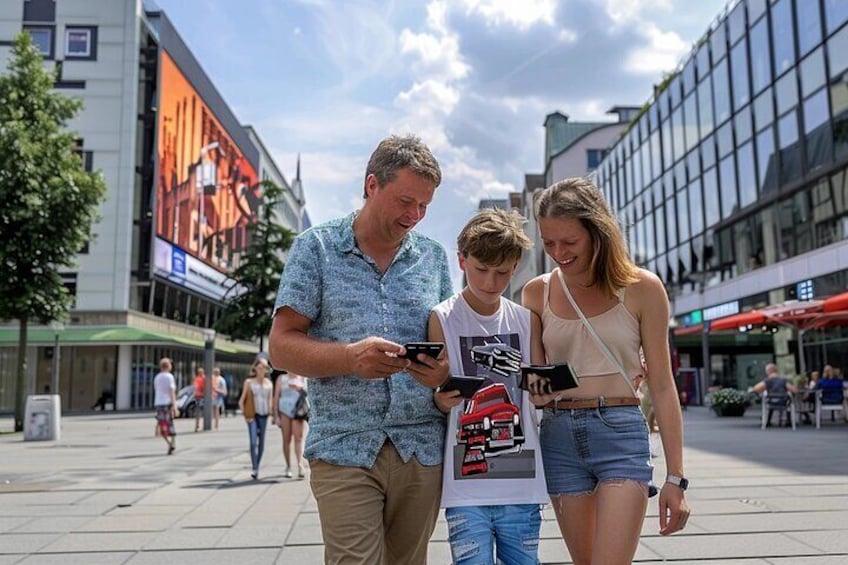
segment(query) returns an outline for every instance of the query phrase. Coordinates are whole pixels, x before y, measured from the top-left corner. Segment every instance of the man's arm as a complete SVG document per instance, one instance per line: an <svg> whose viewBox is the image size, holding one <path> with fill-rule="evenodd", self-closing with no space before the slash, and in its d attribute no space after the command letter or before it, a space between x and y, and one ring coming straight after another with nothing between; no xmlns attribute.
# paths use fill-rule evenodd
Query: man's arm
<svg viewBox="0 0 848 565"><path fill-rule="evenodd" d="M171 409L173 417L178 417L178 410L176 397L175 392L175 383L172 381L170 384L170 389Z"/></svg>
<svg viewBox="0 0 848 565"><path fill-rule="evenodd" d="M411 362L395 356L403 353L403 346L378 337L369 337L351 344L320 341L309 336L308 331L312 321L289 307L284 305L277 312L274 318L269 338L269 350L274 367L311 378L334 377L352 374L365 378L386 378L395 373L406 370Z"/></svg>

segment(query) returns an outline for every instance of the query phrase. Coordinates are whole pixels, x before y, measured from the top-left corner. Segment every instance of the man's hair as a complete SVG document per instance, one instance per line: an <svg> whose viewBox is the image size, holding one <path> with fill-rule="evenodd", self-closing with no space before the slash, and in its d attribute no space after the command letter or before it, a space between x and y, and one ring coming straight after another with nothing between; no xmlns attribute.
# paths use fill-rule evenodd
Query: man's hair
<svg viewBox="0 0 848 565"><path fill-rule="evenodd" d="M534 211L536 218L571 218L578 219L591 236L593 244L593 254L590 265L591 279L589 284L598 284L608 295L614 295L618 290L638 281L638 269L628 254L627 244L618 221L612 212L599 189L588 179L577 177L560 181L534 194Z"/></svg>
<svg viewBox="0 0 848 565"><path fill-rule="evenodd" d="M371 155L366 169L365 178L366 184L369 175L373 174L381 187L394 180L397 174L401 169L408 168L418 175L432 182L436 188L441 184L441 172L438 162L428 147L416 136L412 135L402 136L393 135L382 140ZM369 196L364 188L364 199Z"/></svg>
<svg viewBox="0 0 848 565"><path fill-rule="evenodd" d="M164 357L160 359L159 364L160 371L168 371L172 368L172 364L171 359L167 357Z"/></svg>
<svg viewBox="0 0 848 565"><path fill-rule="evenodd" d="M489 208L480 211L470 219L460 233L457 239L457 248L464 258L471 256L485 265L498 265L508 260L519 260L523 251L532 247L532 241L522 229L526 219L515 210L507 211L495 208Z"/></svg>

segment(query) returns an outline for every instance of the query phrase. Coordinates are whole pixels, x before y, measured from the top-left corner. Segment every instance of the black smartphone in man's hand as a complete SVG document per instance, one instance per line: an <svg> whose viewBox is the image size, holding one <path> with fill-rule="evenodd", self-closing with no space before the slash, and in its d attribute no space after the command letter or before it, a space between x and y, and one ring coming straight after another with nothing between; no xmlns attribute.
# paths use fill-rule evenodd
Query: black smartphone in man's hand
<svg viewBox="0 0 848 565"><path fill-rule="evenodd" d="M419 362L417 359L417 355L422 353L434 358L438 357L444 348L444 343L440 342L411 342L404 345L407 354L399 356L399 357L408 359L415 362Z"/></svg>
<svg viewBox="0 0 848 565"><path fill-rule="evenodd" d="M459 390L462 397L466 399L471 399L478 390L483 386L486 381L485 377L459 376L451 376L448 380L437 389L441 392L448 392L454 390Z"/></svg>

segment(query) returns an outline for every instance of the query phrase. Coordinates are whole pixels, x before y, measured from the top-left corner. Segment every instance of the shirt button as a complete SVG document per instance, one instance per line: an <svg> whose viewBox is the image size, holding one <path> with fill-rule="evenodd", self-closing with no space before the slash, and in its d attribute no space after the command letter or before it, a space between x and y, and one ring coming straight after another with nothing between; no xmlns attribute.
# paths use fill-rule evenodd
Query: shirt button
<svg viewBox="0 0 848 565"><path fill-rule="evenodd" d="M387 333L388 331L388 327L386 326L384 326L384 332Z"/></svg>

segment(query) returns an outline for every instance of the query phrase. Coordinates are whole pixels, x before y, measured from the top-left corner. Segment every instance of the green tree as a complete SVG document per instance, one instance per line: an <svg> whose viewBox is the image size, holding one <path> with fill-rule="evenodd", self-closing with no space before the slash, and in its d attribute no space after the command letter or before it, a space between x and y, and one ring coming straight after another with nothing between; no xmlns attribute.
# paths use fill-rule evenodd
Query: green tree
<svg viewBox="0 0 848 565"><path fill-rule="evenodd" d="M19 326L15 403L15 431L22 430L27 383L26 352L28 323L32 320L43 324L66 317L74 299L63 284L61 273L76 268L76 255L92 237L91 225L97 218L97 207L105 195L105 184L100 174L86 173L76 146L75 136L66 129L67 122L81 110L81 101L71 99L52 91L56 76L44 68L43 58L33 45L28 32L21 32L15 39L6 73L0 77L0 262L3 274L0 278L0 319L18 320Z"/></svg>
<svg viewBox="0 0 848 565"><path fill-rule="evenodd" d="M264 340L271 330L273 308L283 269L285 264L281 256L292 244L294 233L278 223L276 209L283 200L284 189L268 180L262 182L263 202L258 217L247 228L250 243L238 266L231 275L234 281L227 293L228 302L223 314L215 325L215 329L235 339L260 340L260 351L263 347Z"/></svg>

